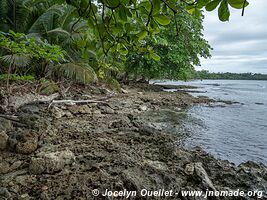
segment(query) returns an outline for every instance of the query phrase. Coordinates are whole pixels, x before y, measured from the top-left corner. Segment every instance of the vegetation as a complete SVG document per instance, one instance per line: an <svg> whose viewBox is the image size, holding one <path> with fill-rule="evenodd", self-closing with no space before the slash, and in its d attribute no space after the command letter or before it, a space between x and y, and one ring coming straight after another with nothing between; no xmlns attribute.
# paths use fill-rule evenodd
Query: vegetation
<svg viewBox="0 0 267 200"><path fill-rule="evenodd" d="M1 82L3 80L7 80L9 76L9 80L14 81L34 81L35 79L33 76L29 75L22 76L15 74L1 74L0 77Z"/></svg>
<svg viewBox="0 0 267 200"><path fill-rule="evenodd" d="M195 73L195 79L217 79L234 80L267 80L267 74L251 73L228 73L230 72L224 73L210 73L209 71L203 70Z"/></svg>
<svg viewBox="0 0 267 200"><path fill-rule="evenodd" d="M199 57L204 57L206 58L210 56L209 51L210 47L207 42L202 36L202 17L196 18L189 13L185 11L176 14L175 21L171 22L169 26L162 28L160 33L155 38L144 40L146 45L147 45L154 49L155 54L148 55L141 52L133 52L129 54L126 66L126 72L135 76L141 76L147 79L176 79L183 80L193 78L194 70L194 66L200 65ZM174 27L177 26L177 29Z"/></svg>
<svg viewBox="0 0 267 200"><path fill-rule="evenodd" d="M230 15L229 6L239 9L244 9L249 3L245 0L184 0L180 1L174 0L98 0L94 1L88 0L1 0L0 5L0 60L1 64L0 73L5 74L17 74L18 76L31 75L39 79L43 77L60 79L64 77L83 83L95 82L99 80L118 88L117 78L124 74L124 78L128 77L157 78L187 79L191 77L195 65L200 65L199 57L209 57L209 46L202 34L203 7L208 11L212 11L218 7L218 16L221 21L227 21ZM7 75L7 85L11 76Z"/></svg>

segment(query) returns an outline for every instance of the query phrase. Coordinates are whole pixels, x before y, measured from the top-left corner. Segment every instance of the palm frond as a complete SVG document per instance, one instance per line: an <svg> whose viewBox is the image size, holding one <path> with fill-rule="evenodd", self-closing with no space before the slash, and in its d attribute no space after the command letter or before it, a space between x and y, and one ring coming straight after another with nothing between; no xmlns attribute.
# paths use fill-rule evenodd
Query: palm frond
<svg viewBox="0 0 267 200"><path fill-rule="evenodd" d="M1 30L6 32L11 29L12 30L16 32L23 32L25 27L28 15L28 13L23 5L23 1L25 0L1 0L0 3L0 11L1 9L0 16L0 26Z"/></svg>
<svg viewBox="0 0 267 200"><path fill-rule="evenodd" d="M31 61L31 59L29 55L23 54L15 54L11 55L5 55L0 57L0 60L6 64L9 65L17 67L21 67L29 65L29 64Z"/></svg>
<svg viewBox="0 0 267 200"><path fill-rule="evenodd" d="M55 21L55 16L59 17L60 16L61 16L64 11L64 8L61 6L63 5L53 5L36 20L29 30L29 33L46 33L46 32L55 28L54 19Z"/></svg>
<svg viewBox="0 0 267 200"><path fill-rule="evenodd" d="M53 66L51 70L52 70L53 74L54 74L58 76L63 76L67 78L71 79L74 81L80 82L85 84L95 82L97 81L97 77L95 72L94 69L87 64L85 63L66 63L64 64Z"/></svg>
<svg viewBox="0 0 267 200"><path fill-rule="evenodd" d="M58 23L60 26L61 27L66 30L70 31L71 30L67 28L71 25L72 25L74 20L73 19L73 15L76 10L76 8L70 5L67 5L64 10L64 12L61 18L60 18Z"/></svg>
<svg viewBox="0 0 267 200"><path fill-rule="evenodd" d="M1 22L3 22L1 21L5 19L3 18L5 18L8 11L8 5L6 0L1 0L0 3L0 11L1 9L0 16Z"/></svg>
<svg viewBox="0 0 267 200"><path fill-rule="evenodd" d="M53 35L67 37L65 36L69 37L72 35L68 32L69 31L64 30L61 28L57 28L47 31L48 36L49 35Z"/></svg>

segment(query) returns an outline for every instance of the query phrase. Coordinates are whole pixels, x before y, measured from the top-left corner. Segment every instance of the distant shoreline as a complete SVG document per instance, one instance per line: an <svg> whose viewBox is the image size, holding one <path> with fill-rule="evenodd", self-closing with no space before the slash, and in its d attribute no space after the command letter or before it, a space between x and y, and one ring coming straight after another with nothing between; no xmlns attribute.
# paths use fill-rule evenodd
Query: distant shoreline
<svg viewBox="0 0 267 200"><path fill-rule="evenodd" d="M224 73L214 73L204 70L200 71L196 71L194 76L193 79L197 79L201 80L201 79L205 80L209 79L207 80L267 80L267 74L255 73L232 73L228 72Z"/></svg>

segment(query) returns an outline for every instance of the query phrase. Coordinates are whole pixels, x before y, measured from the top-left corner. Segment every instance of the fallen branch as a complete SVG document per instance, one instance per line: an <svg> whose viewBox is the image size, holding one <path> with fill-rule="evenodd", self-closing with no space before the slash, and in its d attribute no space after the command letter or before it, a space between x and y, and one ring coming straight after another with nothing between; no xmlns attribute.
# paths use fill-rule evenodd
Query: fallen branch
<svg viewBox="0 0 267 200"><path fill-rule="evenodd" d="M56 104L67 104L72 105L79 104L94 103L99 103L108 104L105 102L107 99L104 100L54 100L49 104L48 108L52 107L51 106L51 105Z"/></svg>
<svg viewBox="0 0 267 200"><path fill-rule="evenodd" d="M59 92L48 96L42 95L26 94L22 96L10 96L9 99L9 107L11 107L15 109L17 109L25 105L35 103L47 103L52 101L60 96Z"/></svg>
<svg viewBox="0 0 267 200"><path fill-rule="evenodd" d="M54 100L50 103L53 104L58 104L63 103L72 104L87 103L103 103L103 101L95 100Z"/></svg>

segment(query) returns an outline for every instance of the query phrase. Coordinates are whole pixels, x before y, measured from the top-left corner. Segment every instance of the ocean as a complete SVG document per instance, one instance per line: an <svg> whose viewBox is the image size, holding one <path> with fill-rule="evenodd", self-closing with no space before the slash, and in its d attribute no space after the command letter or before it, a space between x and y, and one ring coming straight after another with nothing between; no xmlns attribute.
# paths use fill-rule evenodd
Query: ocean
<svg viewBox="0 0 267 200"><path fill-rule="evenodd" d="M214 105L216 106L198 105L194 106L188 110L188 120L184 122L186 126L190 126L191 133L184 143L188 149L198 145L218 158L228 160L236 164L239 164L250 160L267 165L267 81L241 80L204 80L202 81L180 82L181 81L175 82L170 81L163 83L170 85L188 85L200 87L196 91L204 93L191 93L195 96L201 95L216 99L235 101L240 103L229 105Z"/></svg>

